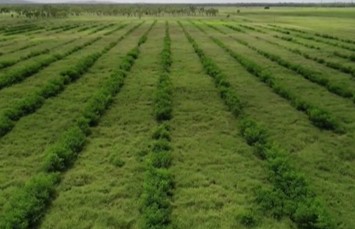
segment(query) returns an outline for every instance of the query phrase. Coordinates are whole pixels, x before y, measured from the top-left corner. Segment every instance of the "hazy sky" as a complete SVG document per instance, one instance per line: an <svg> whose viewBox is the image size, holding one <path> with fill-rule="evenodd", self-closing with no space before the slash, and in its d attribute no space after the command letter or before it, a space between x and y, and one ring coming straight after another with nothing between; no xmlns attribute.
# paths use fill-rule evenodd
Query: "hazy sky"
<svg viewBox="0 0 355 229"><path fill-rule="evenodd" d="M103 2L124 3L177 3L238 3L243 2L245 3L250 2L248 3L257 2L263 3L278 2L293 2L297 3L318 2L352 2L352 0L28 0L33 2L48 3L57 3L78 2L92 1L99 2Z"/></svg>

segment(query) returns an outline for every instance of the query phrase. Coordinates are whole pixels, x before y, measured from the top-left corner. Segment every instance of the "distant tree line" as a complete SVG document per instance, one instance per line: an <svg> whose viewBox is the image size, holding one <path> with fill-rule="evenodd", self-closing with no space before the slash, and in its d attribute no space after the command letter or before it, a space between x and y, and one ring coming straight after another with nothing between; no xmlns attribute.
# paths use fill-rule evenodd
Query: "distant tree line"
<svg viewBox="0 0 355 229"><path fill-rule="evenodd" d="M107 4L105 5L6 5L0 6L0 13L10 13L15 16L30 18L58 18L72 16L88 15L103 16L123 16L132 17L155 16L216 16L219 11L215 8L204 6L169 5L133 5L111 4Z"/></svg>

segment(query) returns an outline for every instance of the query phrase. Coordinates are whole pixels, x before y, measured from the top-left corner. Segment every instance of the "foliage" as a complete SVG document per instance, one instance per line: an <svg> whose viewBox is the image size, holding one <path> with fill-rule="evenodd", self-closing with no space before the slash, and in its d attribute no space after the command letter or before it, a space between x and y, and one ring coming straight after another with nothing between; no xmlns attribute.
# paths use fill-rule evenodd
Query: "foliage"
<svg viewBox="0 0 355 229"><path fill-rule="evenodd" d="M171 56L171 42L169 32L169 26L166 22L166 26L163 49L161 53L161 62L162 70L157 85L157 92L155 98L155 107L154 112L158 125L152 136L153 142L147 162L147 171L145 175L145 180L143 189L141 209L143 216L142 228L165 228L169 226L171 210L170 198L172 194L173 184L173 178L168 170L172 159L170 153L171 148L170 141L170 128L168 122L172 117L172 86L169 76L170 68L172 63Z"/></svg>
<svg viewBox="0 0 355 229"><path fill-rule="evenodd" d="M0 221L0 227L6 229L16 228L21 229L25 229L38 224L44 213L44 211L49 204L50 199L54 197L54 191L55 184L59 181L59 177L55 174L46 174L40 173L31 179L23 188L16 191L8 203L4 207L4 213L5 213Z"/></svg>
<svg viewBox="0 0 355 229"><path fill-rule="evenodd" d="M161 5L157 4L153 5L142 5L138 4L134 5L129 4L123 5L125 4L116 5L118 4L106 4L98 6L96 5L89 5L83 4L81 5L69 5L71 6L63 5L6 5L0 8L0 14L10 12L14 13L19 17L24 17L33 19L48 18L60 18L72 16L77 16L89 14L93 16L118 16L137 17L141 18L143 16L163 16L167 15L176 16L218 16L219 10L213 7L199 6L169 5Z"/></svg>
<svg viewBox="0 0 355 229"><path fill-rule="evenodd" d="M255 63L238 54L230 49L223 43L219 40L215 38L212 38L213 41L227 52L243 66L249 72L257 77L263 82L273 89L273 91L289 101L295 108L306 113L314 125L320 128L328 130L333 130L338 132L342 132L344 131L338 122L332 115L325 111L305 101L301 101L298 97L287 90L281 86L269 72L265 71ZM308 76L312 75L313 76L311 72L298 65L294 65L273 54L267 53L254 47L250 45L246 42L235 38L236 41L248 47L269 58L283 66L291 68L303 74ZM318 112L313 112L316 110Z"/></svg>
<svg viewBox="0 0 355 229"><path fill-rule="evenodd" d="M265 160L269 168L270 173L269 178L273 186L273 190L267 190L260 188L257 192L257 196L256 200L265 212L270 212L274 216L280 218L283 216L289 216L296 224L299 228L316 229L328 229L335 228L334 224L320 203L316 209L306 204L316 202L315 195L308 186L305 178L290 165L284 152L271 141L268 137L267 131L253 120L248 117L245 114L240 117L241 121L240 128L241 134L249 145L254 146L261 158ZM205 68L210 66L204 64L205 55L196 42L186 30L180 22L179 23L186 36L192 45L195 51L200 58L201 62ZM239 59L242 65L245 65L250 72L259 73L260 69L239 55L234 56ZM229 49L220 41L216 38L210 37L217 44L231 54L235 53ZM254 224L253 217L245 216L242 223L249 224ZM216 68L211 68L206 70L209 75L218 75L220 71L211 71ZM298 210L299 205L305 207L305 209ZM212 64L212 59L208 61Z"/></svg>
<svg viewBox="0 0 355 229"><path fill-rule="evenodd" d="M117 72L113 73L109 79L105 83L101 89L92 97L82 115L62 136L47 152L47 156L43 168L44 175L39 178L35 177L28 182L23 189L19 189L19 194L9 201L4 222L4 228L27 228L36 223L41 219L47 206L54 197L53 195L55 184L58 182L52 177L58 172L64 171L73 164L78 154L86 142L86 138L89 133L88 129L98 117L98 114L102 115L105 109L107 109L111 101L110 98L114 96L123 85L123 80L126 74L119 69ZM74 67L71 71L67 71L62 75L71 78L76 78L79 73L84 73L81 69L85 69L88 66L87 63L92 64L92 56L79 64L80 68ZM137 58L139 53L139 48L142 43L139 43L136 47L126 55L125 59ZM146 36L152 27L143 35ZM105 48L102 53L107 52ZM130 62L132 66L135 62Z"/></svg>

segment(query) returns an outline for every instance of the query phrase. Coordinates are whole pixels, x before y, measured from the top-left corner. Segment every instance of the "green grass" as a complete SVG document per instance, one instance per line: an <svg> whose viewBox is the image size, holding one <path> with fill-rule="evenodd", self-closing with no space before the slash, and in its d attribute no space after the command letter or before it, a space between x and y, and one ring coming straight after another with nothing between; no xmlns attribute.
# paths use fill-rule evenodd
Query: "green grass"
<svg viewBox="0 0 355 229"><path fill-rule="evenodd" d="M341 96L322 83L315 83L293 68L280 64L282 59L292 66L301 66L333 85L355 94L353 76L313 58L355 69L355 63L349 57L354 53L344 47L355 47L353 8L272 8L268 10L256 7L249 8L221 7L218 17L160 17L147 37L132 68L125 78L122 88L115 97L100 97L98 93L122 62L127 69L131 60L123 59L130 50L134 48L156 18L150 17L136 18L86 16L32 21L0 15L0 65L7 61L14 64L0 68L0 80L7 75L56 53L62 53L97 37L101 39L57 61L22 80L11 83L0 90L0 115L41 90L50 82L62 78L61 72L73 68L89 55L99 52L142 21L146 21L101 57L76 80L70 82L57 94L44 100L41 105L14 122L14 127L0 138L0 226L9 206L22 207L13 201L23 197L28 206L36 205L36 199L29 196L21 197L21 193L36 193L48 201L40 203L39 220L35 228L184 228L333 229L355 228L355 105L352 96ZM101 106L100 101L111 101L106 112L91 114L90 118L102 115L99 121L91 121L88 136L74 136L86 140L78 158L56 177L42 177L43 165L51 159L47 154L77 122L90 104ZM339 123L343 131L326 130L312 122L310 113L304 112L280 94L274 87L281 88L299 100L325 111ZM44 29L27 31L7 36L2 27L34 24ZM312 214L325 215L336 224L332 227L308 224L315 221ZM232 53L254 62L255 69L247 69ZM167 52L164 42L167 21L171 40L171 53ZM276 86L254 74L256 68L261 76L271 75ZM198 45L193 47L187 38L178 20ZM293 188L298 181L301 191L308 190L303 197ZM29 58L23 57L45 49L49 52ZM171 55L171 66L161 58ZM264 53L275 55L281 60L277 62ZM283 33L288 28L305 31ZM164 176L163 183L156 185L160 175ZM315 39L304 39L296 34L303 34ZM156 153L157 149L168 148L167 151ZM203 50L204 59L197 49ZM280 203L289 205L278 208ZM272 193L264 190L279 190Z"/></svg>

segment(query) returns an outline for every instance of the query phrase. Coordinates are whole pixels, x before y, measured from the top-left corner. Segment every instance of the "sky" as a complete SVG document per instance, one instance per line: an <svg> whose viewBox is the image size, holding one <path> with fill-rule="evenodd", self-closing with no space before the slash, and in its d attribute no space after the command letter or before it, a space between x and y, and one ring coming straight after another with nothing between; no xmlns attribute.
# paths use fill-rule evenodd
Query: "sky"
<svg viewBox="0 0 355 229"><path fill-rule="evenodd" d="M352 0L27 0L29 1L41 3L60 3L81 2L94 1L100 3L100 2L125 3L242 3L240 2L247 3L256 3L254 2L263 3L288 2L299 3L318 2L352 2Z"/></svg>

